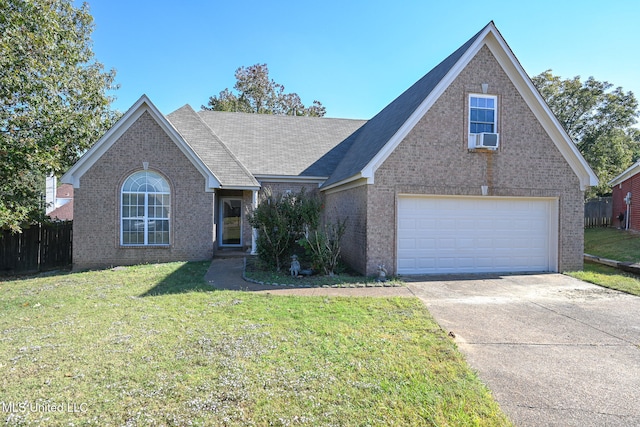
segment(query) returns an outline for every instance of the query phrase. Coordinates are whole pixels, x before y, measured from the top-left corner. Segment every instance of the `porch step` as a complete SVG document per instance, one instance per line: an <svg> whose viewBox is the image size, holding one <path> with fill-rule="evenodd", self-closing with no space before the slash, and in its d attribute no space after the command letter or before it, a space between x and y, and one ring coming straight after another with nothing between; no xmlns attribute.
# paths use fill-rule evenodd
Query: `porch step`
<svg viewBox="0 0 640 427"><path fill-rule="evenodd" d="M215 251L213 255L214 258L241 258L247 256L251 256L250 252L244 250L236 249L220 249Z"/></svg>

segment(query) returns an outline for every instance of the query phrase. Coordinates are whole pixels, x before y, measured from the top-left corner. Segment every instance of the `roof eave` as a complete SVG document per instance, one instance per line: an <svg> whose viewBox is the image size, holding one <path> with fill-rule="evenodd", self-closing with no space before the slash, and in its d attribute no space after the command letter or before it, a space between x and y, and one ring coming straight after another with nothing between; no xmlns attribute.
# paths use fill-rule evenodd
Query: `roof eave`
<svg viewBox="0 0 640 427"><path fill-rule="evenodd" d="M608 185L612 187L621 183L634 176L640 172L640 161L638 161L610 181L609 180Z"/></svg>
<svg viewBox="0 0 640 427"><path fill-rule="evenodd" d="M222 186L218 189L223 190L231 190L254 191L258 191L262 188L259 186L253 186L233 185L229 185L227 186Z"/></svg>
<svg viewBox="0 0 640 427"><path fill-rule="evenodd" d="M329 178L326 176L315 176L293 175L285 175L263 174L257 174L253 177L259 182L284 183L317 184L319 186Z"/></svg>
<svg viewBox="0 0 640 427"><path fill-rule="evenodd" d="M333 190L344 189L352 187L374 183L367 177L363 176L362 172L352 176L330 184L321 186L319 190L326 192L332 192Z"/></svg>

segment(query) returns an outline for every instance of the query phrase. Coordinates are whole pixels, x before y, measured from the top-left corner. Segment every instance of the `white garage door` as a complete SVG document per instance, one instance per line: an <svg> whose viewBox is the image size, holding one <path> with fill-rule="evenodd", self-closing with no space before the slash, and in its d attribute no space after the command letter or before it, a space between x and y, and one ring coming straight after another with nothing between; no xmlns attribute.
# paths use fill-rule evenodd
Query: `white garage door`
<svg viewBox="0 0 640 427"><path fill-rule="evenodd" d="M397 262L399 274L435 274L458 273L557 271L558 204L556 199L542 198L466 197L407 196L398 198L398 227Z"/></svg>

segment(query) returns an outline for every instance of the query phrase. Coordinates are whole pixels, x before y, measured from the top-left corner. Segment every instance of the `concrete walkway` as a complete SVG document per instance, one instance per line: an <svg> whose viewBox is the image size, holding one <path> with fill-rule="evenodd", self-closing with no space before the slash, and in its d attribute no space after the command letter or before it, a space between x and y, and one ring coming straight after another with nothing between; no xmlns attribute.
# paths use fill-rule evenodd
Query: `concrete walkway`
<svg viewBox="0 0 640 427"><path fill-rule="evenodd" d="M475 278L443 278L411 283L407 285L424 303L441 326L455 335L455 340L470 364L492 391L505 413L519 426L640 426L640 298L586 283L560 274L530 275Z"/></svg>

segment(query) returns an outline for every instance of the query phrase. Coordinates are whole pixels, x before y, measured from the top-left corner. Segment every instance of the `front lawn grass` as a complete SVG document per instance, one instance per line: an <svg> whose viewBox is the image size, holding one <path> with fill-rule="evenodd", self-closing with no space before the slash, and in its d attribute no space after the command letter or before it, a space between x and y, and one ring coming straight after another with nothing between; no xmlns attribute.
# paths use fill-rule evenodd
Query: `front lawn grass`
<svg viewBox="0 0 640 427"><path fill-rule="evenodd" d="M635 295L640 296L640 279L634 274L624 272L618 269L600 264L590 263L584 263L584 271L570 272L567 274L578 279L601 286L621 291Z"/></svg>
<svg viewBox="0 0 640 427"><path fill-rule="evenodd" d="M640 234L633 232L611 228L593 228L589 229L585 229L584 238L584 251L585 253L622 262L629 262L636 263L640 262Z"/></svg>
<svg viewBox="0 0 640 427"><path fill-rule="evenodd" d="M448 338L417 299L300 297L213 290L202 280L209 263L175 263L0 281L0 392L2 422L11 425L187 426L192 425L266 426L270 425L357 426L374 425L501 426L510 424L484 386L466 364L452 340Z"/></svg>

